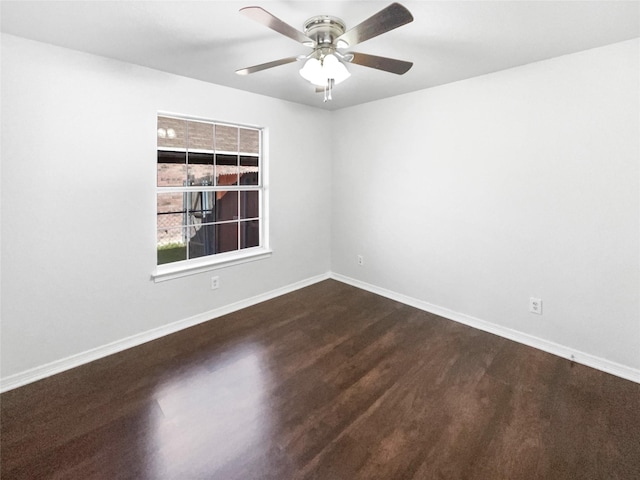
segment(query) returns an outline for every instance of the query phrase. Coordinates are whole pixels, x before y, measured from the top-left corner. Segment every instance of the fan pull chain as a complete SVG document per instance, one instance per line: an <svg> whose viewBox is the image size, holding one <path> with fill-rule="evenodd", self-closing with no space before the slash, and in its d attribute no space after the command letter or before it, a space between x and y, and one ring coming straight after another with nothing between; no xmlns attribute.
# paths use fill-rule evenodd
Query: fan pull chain
<svg viewBox="0 0 640 480"><path fill-rule="evenodd" d="M331 101L332 99L332 91L335 81L335 80L331 78L327 80L327 83L324 88L324 98L323 102Z"/></svg>

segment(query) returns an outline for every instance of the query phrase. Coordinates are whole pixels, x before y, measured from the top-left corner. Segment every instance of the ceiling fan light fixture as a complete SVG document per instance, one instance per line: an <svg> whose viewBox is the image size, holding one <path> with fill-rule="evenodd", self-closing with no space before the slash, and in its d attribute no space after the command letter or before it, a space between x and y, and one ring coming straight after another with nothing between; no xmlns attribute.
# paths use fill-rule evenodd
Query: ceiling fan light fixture
<svg viewBox="0 0 640 480"><path fill-rule="evenodd" d="M334 84L338 84L350 77L350 73L344 64L338 60L336 56L332 54L327 54L320 60L313 58L308 59L300 71L300 75L306 80L315 85L322 87L327 85L329 79L334 79Z"/></svg>

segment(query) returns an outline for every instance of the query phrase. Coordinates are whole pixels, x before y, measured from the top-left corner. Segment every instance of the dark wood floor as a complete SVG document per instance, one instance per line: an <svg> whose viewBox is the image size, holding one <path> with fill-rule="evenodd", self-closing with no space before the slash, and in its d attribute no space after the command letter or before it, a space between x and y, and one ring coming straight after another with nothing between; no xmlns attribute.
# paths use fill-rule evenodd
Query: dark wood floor
<svg viewBox="0 0 640 480"><path fill-rule="evenodd" d="M640 479L640 385L559 358L333 281L327 281L1 395L1 479L284 479Z"/></svg>

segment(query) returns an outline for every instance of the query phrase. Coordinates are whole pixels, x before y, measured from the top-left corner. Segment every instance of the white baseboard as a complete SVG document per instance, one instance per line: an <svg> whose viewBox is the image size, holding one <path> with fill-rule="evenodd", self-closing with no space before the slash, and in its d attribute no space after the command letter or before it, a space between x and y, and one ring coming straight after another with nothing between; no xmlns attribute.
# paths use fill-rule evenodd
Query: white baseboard
<svg viewBox="0 0 640 480"><path fill-rule="evenodd" d="M107 356L151 341L193 326L283 295L330 278L330 273L325 273L243 300L150 330L89 350L3 378L0 382L0 392L8 391Z"/></svg>
<svg viewBox="0 0 640 480"><path fill-rule="evenodd" d="M0 379L0 392L8 391L107 356L145 343L196 325L283 295L330 278L434 314L538 349L640 384L640 370L635 369L558 344L435 305L354 279L338 274L330 272L313 277L228 305L147 331L37 367Z"/></svg>
<svg viewBox="0 0 640 480"><path fill-rule="evenodd" d="M498 325L413 298L348 277L331 272L331 278L353 286L428 312L508 339L573 361L640 384L640 370L620 364L543 339Z"/></svg>

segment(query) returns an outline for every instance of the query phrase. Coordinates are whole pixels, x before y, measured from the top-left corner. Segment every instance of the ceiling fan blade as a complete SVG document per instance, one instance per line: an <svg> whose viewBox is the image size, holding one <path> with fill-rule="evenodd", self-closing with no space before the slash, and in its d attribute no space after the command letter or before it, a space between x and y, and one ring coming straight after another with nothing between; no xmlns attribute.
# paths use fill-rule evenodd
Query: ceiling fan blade
<svg viewBox="0 0 640 480"><path fill-rule="evenodd" d="M356 64L400 75L404 74L413 66L412 62L403 61L391 58L353 52L349 52L347 55L352 56L350 63Z"/></svg>
<svg viewBox="0 0 640 480"><path fill-rule="evenodd" d="M289 57L257 65L237 70L235 73L241 75L246 75L258 72L267 69L294 62L298 60L298 56Z"/></svg>
<svg viewBox="0 0 640 480"><path fill-rule="evenodd" d="M260 7L254 6L240 8L240 13L257 22L262 24L271 29L281 34L299 42L305 44L309 43L313 46L314 41L296 29Z"/></svg>
<svg viewBox="0 0 640 480"><path fill-rule="evenodd" d="M341 42L345 42L349 46L353 46L404 25L413 21L413 17L409 11L405 7L398 3L393 3L338 37L336 41L339 47Z"/></svg>

